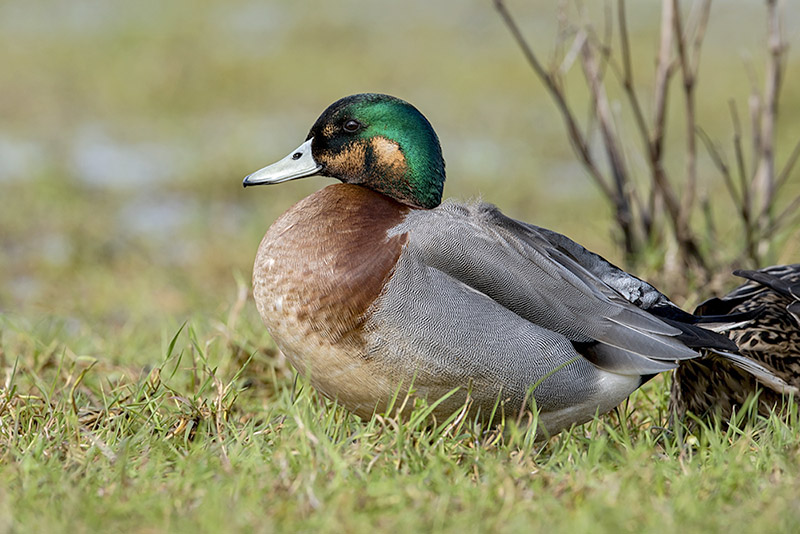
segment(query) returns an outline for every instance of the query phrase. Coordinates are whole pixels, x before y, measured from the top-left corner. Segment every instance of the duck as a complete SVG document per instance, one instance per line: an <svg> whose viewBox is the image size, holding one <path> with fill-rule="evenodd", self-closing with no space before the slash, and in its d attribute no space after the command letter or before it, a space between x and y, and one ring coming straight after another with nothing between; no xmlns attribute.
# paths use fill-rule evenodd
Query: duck
<svg viewBox="0 0 800 534"><path fill-rule="evenodd" d="M305 376L317 391L364 419L387 411L398 398L427 400L433 421L442 421L466 408L469 416L491 424L536 412L538 436L550 436L612 410L650 378L698 356L700 350L736 351L736 344L723 334L713 318L698 317L683 311L652 285L624 271L561 234L507 217L496 206L482 202L442 201L446 167L438 137L425 116L410 103L390 95L365 93L345 97L331 104L314 123L303 143L281 160L246 176L243 186L276 184L311 176L325 176L338 180L294 204L269 227L259 246L254 263L252 286L255 305L272 339L299 374Z"/></svg>
<svg viewBox="0 0 800 534"><path fill-rule="evenodd" d="M787 396L800 393L800 264L772 266L757 270L735 270L734 275L744 278L746 282L721 298L714 297L698 305L693 314L721 316L746 313L753 317L726 330L726 334L739 346L738 354L724 357L712 352L699 359L682 362L674 372L670 392L670 413L686 423L688 413L709 424L716 418L727 424L736 412L740 411L748 399L757 394L756 412L765 417L776 410L780 411Z"/></svg>

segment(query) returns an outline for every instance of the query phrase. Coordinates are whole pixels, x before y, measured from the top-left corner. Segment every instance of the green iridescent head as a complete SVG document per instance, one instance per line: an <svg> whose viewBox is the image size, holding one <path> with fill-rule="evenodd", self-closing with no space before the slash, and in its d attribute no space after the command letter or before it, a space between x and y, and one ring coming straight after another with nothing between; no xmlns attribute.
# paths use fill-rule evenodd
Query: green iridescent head
<svg viewBox="0 0 800 534"><path fill-rule="evenodd" d="M307 176L318 175L330 176L346 183L358 184L386 195L406 205L421 208L433 208L440 204L445 178L445 167L438 138L427 119L412 105L393 96L369 93L349 96L339 100L327 108L311 128L305 143L284 159L245 178L244 186L266 183L277 183Z"/></svg>

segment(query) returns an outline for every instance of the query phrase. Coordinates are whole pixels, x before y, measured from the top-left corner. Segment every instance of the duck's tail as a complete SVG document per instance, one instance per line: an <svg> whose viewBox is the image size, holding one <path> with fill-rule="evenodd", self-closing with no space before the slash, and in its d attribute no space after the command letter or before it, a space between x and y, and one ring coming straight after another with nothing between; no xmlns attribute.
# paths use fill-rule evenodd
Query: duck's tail
<svg viewBox="0 0 800 534"><path fill-rule="evenodd" d="M681 330L683 334L677 337L692 349L720 349L728 351L737 352L738 348L735 342L725 335L726 332L748 325L760 314L761 309L757 309L734 313L715 315L698 315L688 313L674 306L653 307L648 310L665 322Z"/></svg>

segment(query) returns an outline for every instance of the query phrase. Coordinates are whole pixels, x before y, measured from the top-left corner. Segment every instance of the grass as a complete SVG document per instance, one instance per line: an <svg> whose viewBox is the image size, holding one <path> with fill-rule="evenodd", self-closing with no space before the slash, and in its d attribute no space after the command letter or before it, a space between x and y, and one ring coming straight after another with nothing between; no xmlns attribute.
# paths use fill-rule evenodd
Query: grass
<svg viewBox="0 0 800 534"><path fill-rule="evenodd" d="M447 532L586 531L678 532L687 530L792 532L800 523L800 429L797 416L761 418L745 411L731 427L664 428L666 381L658 379L638 392L615 413L540 443L533 442L534 426L509 423L502 429L484 429L458 417L430 427L424 420L425 405L418 405L407 421L380 414L365 422L320 397L289 370L276 351L264 348L254 317L236 312L238 304L232 303L233 313L217 321L187 323L162 341L160 362L153 368L111 364L73 351L94 343L55 319L32 325L13 317L3 317L2 363L8 374L0 402L0 531L81 532L110 531L141 532L342 532L422 530Z"/></svg>
<svg viewBox="0 0 800 534"><path fill-rule="evenodd" d="M609 236L609 213L574 162L557 115L488 2L368 4L359 1L267 4L239 1L104 3L9 0L0 4L0 383L0 532L186 532L537 531L797 531L800 524L800 424L746 413L733 427L665 430L668 377L654 379L616 412L539 444L527 426L483 429L461 419L430 427L421 422L422 404L406 422L389 414L363 421L323 399L293 373L264 330L249 296L249 270L261 235L282 210L329 181L311 179L275 188L240 189L241 177L296 147L323 106L346 94L368 90L394 93L417 104L438 130L448 164L447 197L483 197L513 216L563 232L613 260L621 258ZM745 109L749 82L738 51L730 52L732 31L746 50L760 50L759 33L750 28L762 10L718 4L710 26L697 100L704 129L723 146L729 139L728 97ZM650 74L659 17L644 4L629 3L635 64ZM789 55L778 133L780 157L785 157L796 137L798 54ZM519 3L513 8L538 48L549 50L555 29L555 2ZM726 207L711 165L704 158L700 175L721 220L719 248L735 251L735 216ZM776 262L798 261L798 227L776 238ZM669 293L707 297L708 288L661 287ZM668 149L682 143L679 123L668 130ZM800 183L793 176L786 192L797 193ZM787 36L796 19L787 8ZM583 99L577 82L569 94ZM656 269L638 275L658 278Z"/></svg>

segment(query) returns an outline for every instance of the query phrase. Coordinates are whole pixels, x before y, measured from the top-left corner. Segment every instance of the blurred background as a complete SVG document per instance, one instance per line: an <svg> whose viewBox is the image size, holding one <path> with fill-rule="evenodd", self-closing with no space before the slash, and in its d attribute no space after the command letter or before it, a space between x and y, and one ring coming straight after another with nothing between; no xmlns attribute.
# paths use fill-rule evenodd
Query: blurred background
<svg viewBox="0 0 800 534"><path fill-rule="evenodd" d="M448 173L445 197L483 198L515 217L562 232L615 262L623 262L612 236L611 211L572 153L556 108L527 64L489 0L380 2L348 1L244 1L0 0L0 309L7 328L48 328L55 340L66 330L93 340L73 349L114 359L118 345L162 344L185 320L225 317L249 282L252 262L262 234L277 216L302 197L330 183L329 179L313 178L276 187L241 188L242 177L284 155L301 143L314 120L328 104L343 96L365 91L389 93L410 101L428 117L442 140ZM702 56L698 93L698 124L731 156L730 98L745 118L751 83L747 71L763 79L766 15L762 2L728 0L714 4ZM783 29L790 45L777 130L778 161L784 161L800 134L800 12L784 6ZM661 10L659 2L629 2L628 11L637 86L649 115ZM508 5L540 57L547 60L555 44L558 2L511 0ZM732 208L705 151L700 150L700 193L710 198L721 225L720 247L739 236L729 222ZM773 262L800 262L798 225L778 237ZM587 99L579 70L568 76L567 94L577 102ZM666 150L682 141L683 127L669 126ZM786 187L787 196L800 193L800 172L796 171ZM678 81L674 81L670 113L680 107ZM255 307L249 301L242 312L256 325ZM679 174L684 162L668 158L667 164ZM646 163L632 157L631 168L646 170ZM141 354L142 361L161 357L157 354Z"/></svg>

